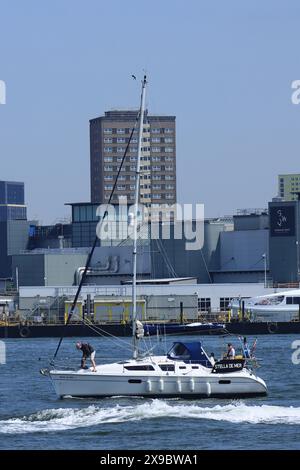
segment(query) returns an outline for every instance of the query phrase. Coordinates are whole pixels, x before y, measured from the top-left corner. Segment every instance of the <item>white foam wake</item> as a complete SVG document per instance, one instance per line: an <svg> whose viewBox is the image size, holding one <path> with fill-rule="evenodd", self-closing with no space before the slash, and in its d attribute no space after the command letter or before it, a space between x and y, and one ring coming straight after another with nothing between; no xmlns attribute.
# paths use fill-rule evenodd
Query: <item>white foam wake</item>
<svg viewBox="0 0 300 470"><path fill-rule="evenodd" d="M92 405L84 408L68 408L48 409L20 418L14 418L0 421L0 434L11 434L61 431L83 427L87 427L110 423L118 423L148 419L169 418L194 419L201 419L223 421L234 423L296 424L300 425L300 408L269 405L247 405L242 402L225 405L218 405L211 407L205 407L194 404L171 404L161 400L152 401L134 406L117 406L106 408Z"/></svg>

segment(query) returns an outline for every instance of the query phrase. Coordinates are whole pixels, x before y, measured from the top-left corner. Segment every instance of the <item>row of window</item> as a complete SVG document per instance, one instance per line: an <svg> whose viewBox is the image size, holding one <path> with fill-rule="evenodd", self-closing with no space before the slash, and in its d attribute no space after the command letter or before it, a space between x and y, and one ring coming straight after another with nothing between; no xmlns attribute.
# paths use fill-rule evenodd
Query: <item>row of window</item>
<svg viewBox="0 0 300 470"><path fill-rule="evenodd" d="M144 193L146 194L141 194L141 198L142 197L145 199L153 199L157 200L166 199L171 200L175 199L175 195L173 193L159 194L160 193L156 194ZM135 194L133 193L127 193L126 195L127 199L132 200L136 199L135 198ZM104 194L104 199L107 200L110 198L110 194L109 193L105 193L107 194ZM126 189L121 186L117 187L118 190L123 191Z"/></svg>
<svg viewBox="0 0 300 470"><path fill-rule="evenodd" d="M155 156L153 157L141 157L141 161L146 161L159 162L163 161L172 162L174 161L174 158L169 156L165 157ZM103 159L104 162L121 162L123 161L123 157L117 157L109 156L105 156ZM127 156L127 160L131 162L133 162L137 161L137 157L135 156L131 156L130 155L129 160Z"/></svg>
<svg viewBox="0 0 300 470"><path fill-rule="evenodd" d="M150 152L151 151L154 153L161 153L165 152L166 153L170 153L174 152L174 148L172 147L142 147L142 151L146 152ZM104 147L103 149L104 153L111 153L115 152L120 153L125 153L126 148L124 147L115 147L117 148L109 147ZM136 147L129 147L128 151L131 153L136 153L138 152L138 148Z"/></svg>
<svg viewBox="0 0 300 470"><path fill-rule="evenodd" d="M147 137L143 137L142 141L144 142L161 143L173 143L174 139L170 137L166 138L156 137L151 138ZM104 137L103 141L105 144L116 143L124 143L122 144L128 143L129 139L130 138L120 137L116 138L108 137ZM138 143L138 139L134 137L131 138L131 143Z"/></svg>
<svg viewBox="0 0 300 470"><path fill-rule="evenodd" d="M154 166L142 165L141 167L141 171L174 171L174 167L170 165L163 166L159 166L155 165ZM119 167L117 166L109 165L105 165L104 167L104 171L107 172L115 172L119 171ZM122 172L129 171L136 171L136 166L131 165L130 167L126 166L122 167L121 170Z"/></svg>
<svg viewBox="0 0 300 470"><path fill-rule="evenodd" d="M211 299L209 298L198 298L198 309L203 312L207 312L211 310ZM232 299L230 297L226 297L224 298L220 298L220 311L226 311L229 309L229 305Z"/></svg>
<svg viewBox="0 0 300 470"><path fill-rule="evenodd" d="M165 175L145 174L141 174L141 179L145 180L149 179L150 180L159 181L168 180L166 181L171 181L175 180L175 179L174 175ZM119 175L118 179L121 181L129 180L133 181L136 179L136 175ZM104 181L113 181L115 180L115 176L111 175L105 175L104 177Z"/></svg>
<svg viewBox="0 0 300 470"><path fill-rule="evenodd" d="M145 189L162 190L162 189L169 190L174 190L174 185L172 184L160 185L162 184L152 184L154 185L148 184L142 184L140 185L141 189ZM118 185L117 188L119 190L126 190L126 188L130 188L130 190L135 190L135 184L132 184L128 185ZM104 190L107 191L114 189L112 184L107 184L105 185L104 186Z"/></svg>
<svg viewBox="0 0 300 470"><path fill-rule="evenodd" d="M154 134L173 134L175 129L171 128L148 128L148 127L143 129L143 132L150 132ZM132 131L128 128L104 128L103 131L104 134L114 134L112 133L121 134L128 134ZM134 132L135 134L139 131L135 130Z"/></svg>

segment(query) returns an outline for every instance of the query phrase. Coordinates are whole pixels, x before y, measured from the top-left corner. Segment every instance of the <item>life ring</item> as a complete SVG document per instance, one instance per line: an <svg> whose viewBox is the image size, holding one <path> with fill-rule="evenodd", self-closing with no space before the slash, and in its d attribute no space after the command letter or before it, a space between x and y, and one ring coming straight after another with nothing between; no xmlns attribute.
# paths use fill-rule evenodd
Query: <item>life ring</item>
<svg viewBox="0 0 300 470"><path fill-rule="evenodd" d="M271 334L273 334L277 332L278 330L278 326L276 322L271 322L273 323L268 323L267 328L268 326L268 332Z"/></svg>
<svg viewBox="0 0 300 470"><path fill-rule="evenodd" d="M26 326L20 328L19 333L21 338L28 338L30 335L30 329Z"/></svg>

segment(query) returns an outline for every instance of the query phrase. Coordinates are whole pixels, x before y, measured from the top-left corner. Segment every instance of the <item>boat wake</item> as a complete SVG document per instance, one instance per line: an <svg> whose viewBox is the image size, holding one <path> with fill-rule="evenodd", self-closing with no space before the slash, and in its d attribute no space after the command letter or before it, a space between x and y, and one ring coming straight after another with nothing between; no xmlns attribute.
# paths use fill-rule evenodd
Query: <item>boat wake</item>
<svg viewBox="0 0 300 470"><path fill-rule="evenodd" d="M161 400L153 400L153 401L134 406L117 406L104 408L92 405L84 408L68 408L48 409L20 418L13 418L6 420L0 420L0 434L14 434L62 431L84 427L88 427L111 423L116 423L161 418L200 419L232 422L230 423L271 424L281 424L300 425L300 408L269 405L247 405L241 402L224 405L218 405L210 407L188 404L169 403Z"/></svg>

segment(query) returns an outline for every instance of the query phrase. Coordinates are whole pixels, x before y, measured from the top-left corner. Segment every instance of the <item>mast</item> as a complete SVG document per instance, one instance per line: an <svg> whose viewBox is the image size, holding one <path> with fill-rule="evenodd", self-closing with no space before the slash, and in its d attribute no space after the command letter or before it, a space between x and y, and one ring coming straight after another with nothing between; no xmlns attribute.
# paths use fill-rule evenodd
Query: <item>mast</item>
<svg viewBox="0 0 300 470"><path fill-rule="evenodd" d="M140 110L139 132L138 135L138 150L136 170L136 176L135 199L134 207L133 224L133 273L132 296L132 303L133 307L132 314L133 345L133 358L138 358L138 340L136 336L137 307L136 283L137 277L137 243L138 211L139 197L140 175L140 165L142 150L142 138L143 134L144 114L145 102L146 82L146 75L145 75L142 82L142 88Z"/></svg>

